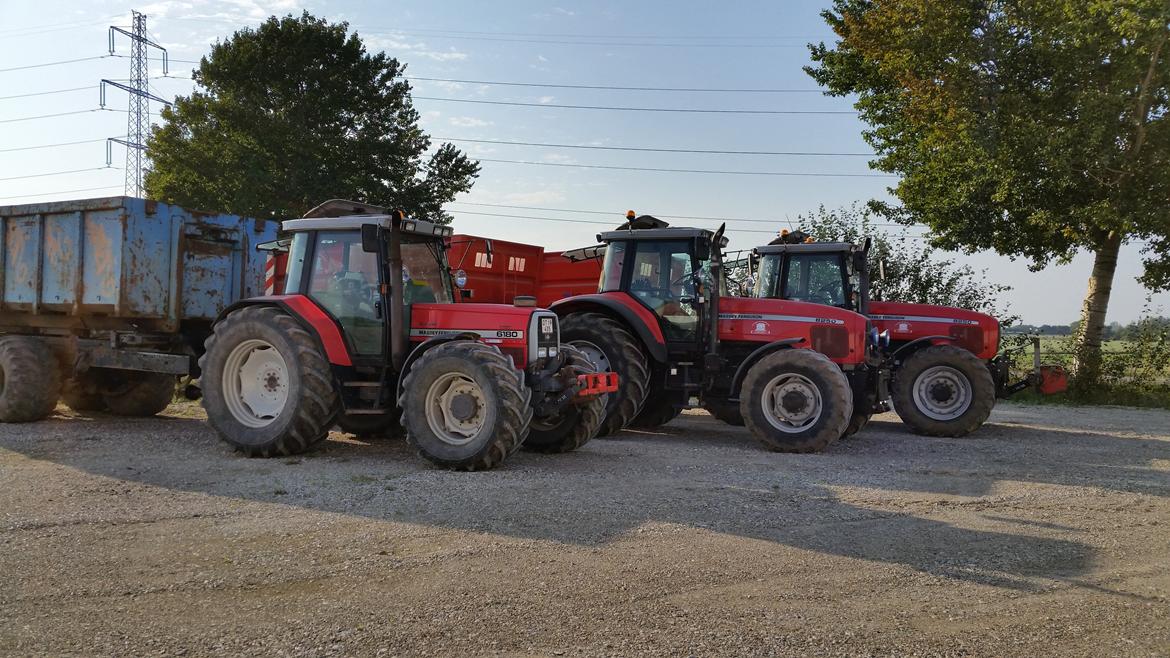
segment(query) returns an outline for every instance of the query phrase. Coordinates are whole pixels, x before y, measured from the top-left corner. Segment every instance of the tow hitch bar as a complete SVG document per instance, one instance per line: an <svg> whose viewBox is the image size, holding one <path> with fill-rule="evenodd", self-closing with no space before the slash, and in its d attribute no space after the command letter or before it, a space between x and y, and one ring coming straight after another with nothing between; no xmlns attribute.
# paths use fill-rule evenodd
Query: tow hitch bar
<svg viewBox="0 0 1170 658"><path fill-rule="evenodd" d="M578 389L576 395L579 397L586 397L613 393L618 390L618 374L614 372L604 372L602 373L596 373L582 374L577 376L577 383Z"/></svg>

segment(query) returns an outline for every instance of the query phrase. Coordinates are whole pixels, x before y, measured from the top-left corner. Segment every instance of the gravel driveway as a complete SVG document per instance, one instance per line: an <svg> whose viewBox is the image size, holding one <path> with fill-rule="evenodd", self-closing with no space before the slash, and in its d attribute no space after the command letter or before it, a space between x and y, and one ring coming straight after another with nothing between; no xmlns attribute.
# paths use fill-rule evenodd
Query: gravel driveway
<svg viewBox="0 0 1170 658"><path fill-rule="evenodd" d="M1170 641L1170 412L1145 410L1001 405L985 428L966 440L913 437L892 415L878 417L860 436L817 455L777 455L760 449L744 429L728 427L700 412L689 412L661 430L593 441L577 453L555 456L519 453L501 470L472 474L437 471L394 439L361 443L337 432L321 451L295 459L243 459L218 442L189 403L152 420L73 416L64 410L44 423L0 426L0 652L9 654L508 655L1168 655Z"/></svg>

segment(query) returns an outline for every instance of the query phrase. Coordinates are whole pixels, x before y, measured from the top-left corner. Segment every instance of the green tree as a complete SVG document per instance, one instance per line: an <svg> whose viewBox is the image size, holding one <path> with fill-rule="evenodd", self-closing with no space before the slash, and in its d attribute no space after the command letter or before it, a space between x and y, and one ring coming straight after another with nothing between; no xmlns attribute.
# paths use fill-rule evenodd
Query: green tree
<svg viewBox="0 0 1170 658"><path fill-rule="evenodd" d="M346 198L405 210L412 215L447 222L441 206L471 188L480 166L448 143L427 154L432 142L418 126L419 115L412 107L409 84L401 77L406 67L383 53L369 54L357 34L349 34L347 23L331 24L305 13L301 16L271 17L256 29L246 28L215 44L194 73L197 90L162 111L163 123L153 128L146 150L152 164L144 179L149 197L193 207L260 217L297 217L327 198Z"/></svg>
<svg viewBox="0 0 1170 658"><path fill-rule="evenodd" d="M1084 300L1078 343L1078 378L1095 382L1100 365L1100 345L1119 249L1125 241L1146 240L1144 282L1152 288L1170 288L1170 45L1170 2L1163 0L834 0L832 9L822 14L840 38L834 47L813 44L810 74L833 95L856 95L856 108L871 127L864 136L878 153L873 167L901 175L894 192L901 206L883 208L901 221L926 223L933 231L935 246L1026 257L1037 270L1051 261L1068 261L1079 249L1094 253L1094 264Z"/></svg>

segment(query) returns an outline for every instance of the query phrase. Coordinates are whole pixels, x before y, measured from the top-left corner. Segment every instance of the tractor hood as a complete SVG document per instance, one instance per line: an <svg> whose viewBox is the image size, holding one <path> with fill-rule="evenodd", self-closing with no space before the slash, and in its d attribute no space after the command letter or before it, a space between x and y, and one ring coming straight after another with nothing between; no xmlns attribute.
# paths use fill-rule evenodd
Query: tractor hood
<svg viewBox="0 0 1170 658"><path fill-rule="evenodd" d="M719 336L721 341L759 343L765 343L782 340L799 339L797 347L809 347L825 354L836 362L843 364L860 363L866 359L867 317L844 309L806 302L772 299L726 297L719 300Z"/></svg>
<svg viewBox="0 0 1170 658"><path fill-rule="evenodd" d="M498 334L502 337L522 338L528 329L530 319L534 312L541 310L533 307L518 307L500 304L473 303L445 304L417 303L411 306L411 336L464 331L494 338Z"/></svg>
<svg viewBox="0 0 1170 658"><path fill-rule="evenodd" d="M898 343L928 336L951 336L956 343L983 359L991 359L998 351L1000 325L996 317L974 311L953 307L885 301L869 301L869 317L881 331L889 331L891 340Z"/></svg>

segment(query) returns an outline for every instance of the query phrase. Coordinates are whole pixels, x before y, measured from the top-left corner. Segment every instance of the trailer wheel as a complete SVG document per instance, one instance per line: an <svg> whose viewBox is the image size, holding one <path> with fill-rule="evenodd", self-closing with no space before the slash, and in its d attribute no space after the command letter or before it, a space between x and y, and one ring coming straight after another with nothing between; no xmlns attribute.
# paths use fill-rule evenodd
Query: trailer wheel
<svg viewBox="0 0 1170 658"><path fill-rule="evenodd" d="M176 377L160 373L152 373L128 371L111 373L112 384L100 389L102 400L111 413L122 416L143 417L153 416L163 411L174 400Z"/></svg>
<svg viewBox="0 0 1170 658"><path fill-rule="evenodd" d="M852 390L839 367L822 354L806 349L783 349L766 356L751 367L742 385L740 408L747 427L758 440L771 450L786 452L815 452L823 449L838 439L845 430L853 410Z"/></svg>
<svg viewBox="0 0 1170 658"><path fill-rule="evenodd" d="M533 413L530 403L532 392L524 383L515 367L496 347L472 341L461 340L441 344L431 348L412 364L403 382L403 392L399 401L408 442L425 458L440 466L457 470L482 470L498 467L527 437Z"/></svg>
<svg viewBox="0 0 1170 658"><path fill-rule="evenodd" d="M588 400L569 404L561 413L551 417L533 417L529 435L522 447L527 450L546 453L562 453L578 449L590 440L597 433L602 421L606 401L603 396L597 396ZM564 368L569 370L574 380L577 375L595 372L593 365L581 351L571 345L563 344L558 349L568 358Z"/></svg>
<svg viewBox="0 0 1170 658"><path fill-rule="evenodd" d="M894 407L901 419L916 433L929 436L950 437L963 437L976 430L987 420L995 403L995 384L987 366L970 351L951 345L934 345L920 350L907 358L894 373L891 393Z"/></svg>
<svg viewBox="0 0 1170 658"><path fill-rule="evenodd" d="M92 371L86 371L64 381L61 395L61 399L68 407L77 412L97 412L106 410L106 404L100 392L98 379Z"/></svg>
<svg viewBox="0 0 1170 658"><path fill-rule="evenodd" d="M290 455L305 452L325 439L338 414L339 401L330 373L330 365L311 334L285 312L273 307L249 306L234 312L216 324L205 343L205 354L200 360L203 389L202 403L208 414L208 422L221 438L248 456Z"/></svg>
<svg viewBox="0 0 1170 658"><path fill-rule="evenodd" d="M855 410L851 416L847 427L841 438L844 439L849 438L861 431L868 423L872 416L872 413L862 413Z"/></svg>
<svg viewBox="0 0 1170 658"><path fill-rule="evenodd" d="M739 404L725 401L706 400L702 406L710 415L723 422L733 426L743 426L745 423Z"/></svg>
<svg viewBox="0 0 1170 658"><path fill-rule="evenodd" d="M571 344L585 353L597 372L615 371L619 377L619 387L617 392L606 395L605 414L597 436L607 436L615 434L634 420L644 403L648 394L649 371L646 357L637 338L618 322L603 314L591 312L570 313L561 319L560 328L562 342Z"/></svg>
<svg viewBox="0 0 1170 658"><path fill-rule="evenodd" d="M0 337L0 422L30 422L44 419L54 410L61 393L61 378L56 359L51 349L39 338L23 336Z"/></svg>
<svg viewBox="0 0 1170 658"><path fill-rule="evenodd" d="M638 415L630 423L630 427L640 429L654 429L667 424L681 413L681 408L674 403L681 397L677 394L669 394L660 387L649 395Z"/></svg>

